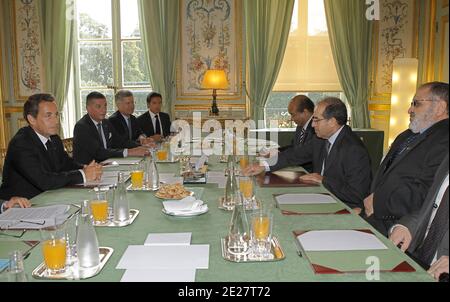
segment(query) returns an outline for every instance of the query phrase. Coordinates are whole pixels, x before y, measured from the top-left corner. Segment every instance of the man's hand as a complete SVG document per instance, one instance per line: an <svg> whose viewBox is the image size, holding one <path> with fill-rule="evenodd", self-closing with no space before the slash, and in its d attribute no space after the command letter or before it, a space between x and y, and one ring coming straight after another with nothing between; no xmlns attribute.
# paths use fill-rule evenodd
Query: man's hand
<svg viewBox="0 0 450 302"><path fill-rule="evenodd" d="M252 164L247 167L242 171L244 176L253 176L258 175L264 172L265 170L266 169L262 166L258 164Z"/></svg>
<svg viewBox="0 0 450 302"><path fill-rule="evenodd" d="M442 256L439 260L434 263L428 271L428 272L435 280L439 280L440 275L444 273L449 273L449 257L447 256Z"/></svg>
<svg viewBox="0 0 450 302"><path fill-rule="evenodd" d="M156 145L153 139L149 137L150 138L143 136L142 135L139 139L139 143L143 146L150 147L155 147Z"/></svg>
<svg viewBox="0 0 450 302"><path fill-rule="evenodd" d="M357 214L355 215L360 215L362 211L362 209L358 207L356 208L351 209L353 210L353 213Z"/></svg>
<svg viewBox="0 0 450 302"><path fill-rule="evenodd" d="M150 153L148 148L144 147L136 147L138 148L128 149L128 156L131 157L141 157L148 156Z"/></svg>
<svg viewBox="0 0 450 302"><path fill-rule="evenodd" d="M162 136L158 134L155 135L150 137L154 142L160 142L162 140Z"/></svg>
<svg viewBox="0 0 450 302"><path fill-rule="evenodd" d="M99 164L98 164L94 161L92 161L89 165L85 165L83 169L83 171L85 174L86 180L87 182L98 181L100 180L103 172L103 167Z"/></svg>
<svg viewBox="0 0 450 302"><path fill-rule="evenodd" d="M372 193L371 195L367 197L364 201L365 211L367 217L369 217L373 215L374 213L373 199L374 195Z"/></svg>
<svg viewBox="0 0 450 302"><path fill-rule="evenodd" d="M4 204L4 210L9 209L15 206L15 205L19 205L22 208L27 208L31 207L31 203L28 199L19 197L14 197L12 198Z"/></svg>
<svg viewBox="0 0 450 302"><path fill-rule="evenodd" d="M311 182L321 184L323 180L323 176L317 173L311 173L313 174L308 174L300 177L300 180L303 181Z"/></svg>
<svg viewBox="0 0 450 302"><path fill-rule="evenodd" d="M398 225L396 226L395 226L389 238L397 247L400 243L401 245L400 249L404 252L408 249L410 245L412 240L412 236L408 228L402 225Z"/></svg>

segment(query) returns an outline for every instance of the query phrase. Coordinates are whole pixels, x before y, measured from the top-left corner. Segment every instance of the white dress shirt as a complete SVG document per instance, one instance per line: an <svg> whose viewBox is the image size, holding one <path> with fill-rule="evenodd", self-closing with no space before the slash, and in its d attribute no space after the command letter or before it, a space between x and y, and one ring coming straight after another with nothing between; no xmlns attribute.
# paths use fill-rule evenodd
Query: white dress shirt
<svg viewBox="0 0 450 302"><path fill-rule="evenodd" d="M158 118L160 126L161 132L161 136L164 137L164 133L163 128L161 122L161 117L160 113L156 114L149 110L149 112L152 122L153 128L156 135L156 115L158 115Z"/></svg>

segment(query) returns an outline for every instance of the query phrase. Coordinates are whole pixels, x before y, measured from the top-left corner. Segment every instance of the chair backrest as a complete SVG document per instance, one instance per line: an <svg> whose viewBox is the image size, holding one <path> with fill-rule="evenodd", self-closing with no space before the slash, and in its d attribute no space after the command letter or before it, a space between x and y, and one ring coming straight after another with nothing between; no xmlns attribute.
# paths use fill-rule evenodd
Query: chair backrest
<svg viewBox="0 0 450 302"><path fill-rule="evenodd" d="M1 184L1 180L3 169L4 163L6 156L7 149L1 148L0 149L0 182Z"/></svg>
<svg viewBox="0 0 450 302"><path fill-rule="evenodd" d="M65 150L71 158L73 155L73 138L69 138L67 139L62 140L64 147Z"/></svg>

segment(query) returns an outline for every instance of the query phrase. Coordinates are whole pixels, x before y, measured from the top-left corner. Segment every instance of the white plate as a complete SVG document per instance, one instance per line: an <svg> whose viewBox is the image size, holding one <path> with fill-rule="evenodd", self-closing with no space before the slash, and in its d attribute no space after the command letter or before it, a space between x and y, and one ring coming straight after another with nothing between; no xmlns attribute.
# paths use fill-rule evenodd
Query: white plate
<svg viewBox="0 0 450 302"><path fill-rule="evenodd" d="M162 209L162 212L167 215L177 217L191 217L203 215L209 211L209 209L207 205L203 205L203 210L194 212L190 212L180 213L174 214L176 213L170 213L165 210L165 208Z"/></svg>

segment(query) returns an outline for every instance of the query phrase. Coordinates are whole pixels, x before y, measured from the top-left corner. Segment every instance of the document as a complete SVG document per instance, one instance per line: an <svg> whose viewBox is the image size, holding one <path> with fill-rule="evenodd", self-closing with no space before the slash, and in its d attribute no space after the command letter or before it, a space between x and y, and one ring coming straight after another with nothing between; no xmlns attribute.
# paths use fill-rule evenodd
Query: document
<svg viewBox="0 0 450 302"><path fill-rule="evenodd" d="M36 208L13 208L0 214L0 229L40 229L56 225L55 224L55 217L57 217L57 224L63 223L69 216L68 212L70 208L70 205L57 205L53 206Z"/></svg>
<svg viewBox="0 0 450 302"><path fill-rule="evenodd" d="M196 269L170 269L166 270L156 269L152 269L150 270L126 270L120 282L195 282Z"/></svg>
<svg viewBox="0 0 450 302"><path fill-rule="evenodd" d="M163 269L209 269L209 245L191 245L189 246L129 246L123 255L116 268L117 269L144 270Z"/></svg>
<svg viewBox="0 0 450 302"><path fill-rule="evenodd" d="M112 187L117 185L118 179L118 175L119 171L103 171L102 177L100 181L98 181L86 182L85 184L81 184L78 186L91 187L99 187L97 186L106 187ZM125 176L125 181L127 181L130 177L130 172L123 172Z"/></svg>
<svg viewBox="0 0 450 302"><path fill-rule="evenodd" d="M275 197L276 200L279 205L302 204L334 204L338 202L331 196L327 194L306 194L294 193L292 194L287 194L279 195Z"/></svg>
<svg viewBox="0 0 450 302"><path fill-rule="evenodd" d="M113 159L109 159L102 162L100 163L104 166L108 166L127 165L131 165L139 163L142 159L140 158L115 158Z"/></svg>
<svg viewBox="0 0 450 302"><path fill-rule="evenodd" d="M297 237L297 239L305 251L347 251L370 250L383 250L388 249L374 234L356 230L323 230L319 231L309 231Z"/></svg>
<svg viewBox="0 0 450 302"><path fill-rule="evenodd" d="M144 244L146 246L159 246L176 245L180 245L189 246L191 242L191 239L192 233L155 233L153 234L149 234Z"/></svg>

